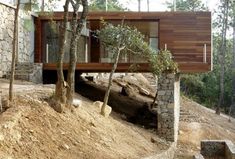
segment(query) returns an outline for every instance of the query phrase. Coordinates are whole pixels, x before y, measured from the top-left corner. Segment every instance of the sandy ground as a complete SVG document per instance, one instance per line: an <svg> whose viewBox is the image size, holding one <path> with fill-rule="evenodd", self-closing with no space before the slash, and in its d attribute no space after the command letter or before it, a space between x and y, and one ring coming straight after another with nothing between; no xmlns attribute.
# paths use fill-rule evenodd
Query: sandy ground
<svg viewBox="0 0 235 159"><path fill-rule="evenodd" d="M3 113L0 117L0 158L83 158L141 158L163 150L167 148L167 143L159 138L152 132L121 120L120 115L113 113L108 119L101 116L97 107L92 106L92 102L85 98L77 94L76 98L83 101L82 107L74 109L66 109L64 113L58 114L46 103L44 99L53 94L54 85L33 85L27 82L17 82L15 86L15 92L18 96L17 100L14 106ZM223 140L227 139L235 143L235 120L229 123L227 115L216 115L213 110L204 107L184 97L181 97L181 111L179 137L175 159L191 159L193 155L199 153L200 149L200 141L208 139L212 140L219 139ZM8 93L8 85L6 80L0 79L0 88L4 93ZM156 143L150 142L153 137Z"/></svg>
<svg viewBox="0 0 235 159"><path fill-rule="evenodd" d="M179 133L177 149L175 156L176 159L188 159L186 158L192 159L193 155L200 153L200 144L201 140L230 140L235 144L235 119L231 117L231 122L228 122L229 117L223 114L219 115L215 114L215 111L207 108L185 97L181 97L181 111L180 118ZM154 89L150 89L149 84L142 76L138 75L134 75L130 77L127 76L123 78L115 78L119 80L119 81L128 83L132 85L137 85L138 87L142 87L146 89L154 95ZM141 97L147 101L150 99L143 96ZM106 81L101 79L101 83L102 82ZM136 98L140 98L139 94ZM120 86L119 90L116 88L120 92Z"/></svg>
<svg viewBox="0 0 235 159"><path fill-rule="evenodd" d="M228 122L228 116L222 114L220 116L215 114L215 111L202 106L197 103L190 100L182 96L181 101L181 116L178 146L177 155L179 156L175 158L190 158L195 154L199 153L200 149L200 141L203 140L224 140L226 139L231 140L234 144L235 142L235 121L233 117L231 122Z"/></svg>
<svg viewBox="0 0 235 159"><path fill-rule="evenodd" d="M58 159L64 158L73 159L91 159L95 158L104 159L111 159L122 158L130 159L146 157L154 154L159 153L168 148L168 143L158 137L152 132L121 120L119 115L114 113L108 118L101 116L97 107L93 106L91 101L77 94L75 98L82 101L82 105L78 108L65 108L64 112L60 114L54 111L45 100L52 95L54 90L52 85L47 86L39 85L33 85L27 82L18 82L17 80L15 87L14 85L16 97L12 107L0 115L0 158L19 159L29 158L36 159L45 159L43 158ZM0 79L0 89L5 95L8 90L8 86L7 81Z"/></svg>

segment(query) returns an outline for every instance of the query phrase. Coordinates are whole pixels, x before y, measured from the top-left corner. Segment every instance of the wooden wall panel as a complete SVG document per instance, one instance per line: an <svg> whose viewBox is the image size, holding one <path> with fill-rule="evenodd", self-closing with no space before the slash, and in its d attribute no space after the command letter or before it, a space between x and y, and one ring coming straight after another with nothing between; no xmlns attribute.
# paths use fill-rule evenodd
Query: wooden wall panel
<svg viewBox="0 0 235 159"><path fill-rule="evenodd" d="M211 17L210 13L193 13L187 14L181 13L177 13L170 16L161 17L160 22L160 47L163 48L165 47L165 44L167 44L167 48L172 52L175 60L179 63L203 63L203 52L204 44L208 45L207 46L207 64L210 66L211 64ZM208 66L209 70L204 70L209 72L211 67ZM198 68L193 68L196 69Z"/></svg>
<svg viewBox="0 0 235 159"><path fill-rule="evenodd" d="M42 61L42 44L41 46L42 42L42 29L41 22L40 18L35 18L35 27L36 25L35 30L35 51L34 62L39 63L43 62Z"/></svg>
<svg viewBox="0 0 235 159"><path fill-rule="evenodd" d="M171 51L174 57L174 60L179 63L181 72L206 72L211 70L212 66L212 58L211 19L211 12L91 12L88 16L87 20L100 20L98 19L112 20L116 19L119 20L123 19L132 20L159 20L159 43L160 49L164 49L166 43L167 45L167 49ZM63 12L55 12L54 15L54 20L61 20L63 17ZM206 55L207 63L203 63L203 52L204 44L208 45L207 46ZM49 17L41 16L40 19L43 20L49 20ZM91 50L91 56L93 54Z"/></svg>

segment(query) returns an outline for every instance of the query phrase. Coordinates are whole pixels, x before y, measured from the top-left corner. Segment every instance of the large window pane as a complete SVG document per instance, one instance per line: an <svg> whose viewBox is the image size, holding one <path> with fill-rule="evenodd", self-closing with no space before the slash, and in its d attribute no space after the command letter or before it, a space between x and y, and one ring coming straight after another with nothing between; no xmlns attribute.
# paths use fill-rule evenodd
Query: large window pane
<svg viewBox="0 0 235 159"><path fill-rule="evenodd" d="M125 20L125 24L134 28L137 28L145 37L145 39L144 39L150 46L153 49L157 51L158 49L158 21L150 20L149 21L145 20ZM146 61L146 60L139 56L131 54L130 52L125 52L120 55L119 62L122 63L145 63ZM109 63L113 62L113 55L103 46L101 46L100 49L100 62L105 63ZM114 24L112 25L116 25L121 24L121 20L111 20L107 22Z"/></svg>
<svg viewBox="0 0 235 159"><path fill-rule="evenodd" d="M59 52L60 29L60 26L62 26L62 22L45 22L43 26L43 59L45 63L56 63L58 54ZM81 63L86 62L88 62L89 58L88 51L88 39L89 33L86 29L82 29L82 34L78 41L76 46L77 56L77 61ZM64 57L64 62L67 63L69 62L70 46L71 40L71 36L73 35L69 31L66 37L66 41Z"/></svg>

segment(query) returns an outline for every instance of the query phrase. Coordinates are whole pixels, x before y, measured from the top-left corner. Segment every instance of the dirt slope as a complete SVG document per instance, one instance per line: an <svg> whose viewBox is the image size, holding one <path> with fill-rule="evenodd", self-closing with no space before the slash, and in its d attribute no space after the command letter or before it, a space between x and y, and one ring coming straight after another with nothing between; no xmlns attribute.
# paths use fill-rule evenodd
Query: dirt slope
<svg viewBox="0 0 235 159"><path fill-rule="evenodd" d="M231 140L235 145L235 119L232 119L232 122L228 122L228 117L225 115L216 115L214 111L203 106L185 97L181 97L181 105L179 138L175 157L176 159L180 158L184 159L189 158L191 159L195 154L199 153L200 149L200 144L201 140L224 140L226 139ZM154 94L154 89L150 89L150 83L143 80L147 75L142 76L134 74L129 75L124 77L115 78L116 81L127 83L133 86L142 87ZM108 81L104 79L100 79L100 80L104 86L106 81ZM147 101L150 100L142 96L141 98ZM116 90L120 92L120 88ZM136 98L140 98L139 94Z"/></svg>
<svg viewBox="0 0 235 159"><path fill-rule="evenodd" d="M197 103L190 100L182 96L181 101L181 106L180 127L180 131L178 145L178 151L177 149L178 158L192 157L193 155L198 153L200 150L200 141L203 140L223 140L227 139L233 141L231 142L235 143L235 120L233 119L232 118L232 122L228 122L228 117L225 115L216 115L214 111L205 107L202 106Z"/></svg>
<svg viewBox="0 0 235 159"><path fill-rule="evenodd" d="M57 159L65 158L74 159L94 159L92 158L107 159L126 158L130 159L146 157L158 152L161 152L169 146L165 141L160 139L153 133L126 122L120 119L120 116L114 113L109 118L105 118L99 114L99 110L92 105L90 101L76 94L76 98L82 100L82 107L71 109L66 108L64 113L60 114L53 110L44 99L52 95L53 89L51 86L49 87L37 85L36 86L26 83L22 85L19 83L16 87L17 93L18 95L13 106L0 115L0 158L6 158L19 159L23 158L42 159L46 158ZM6 91L7 85L1 81L0 85L0 89ZM155 142L150 142L154 140Z"/></svg>
<svg viewBox="0 0 235 159"><path fill-rule="evenodd" d="M92 158L97 158L101 159L106 158L141 158L163 150L167 148L167 143L159 138L153 133L121 120L120 116L114 113L108 119L101 117L97 108L92 106L92 102L78 95L75 97L83 101L82 107L73 110L67 109L61 114L57 113L43 100L53 94L53 86L32 85L26 82L18 82L15 86L16 94L19 95L15 105L0 115L0 158L41 158L39 159L48 158ZM181 111L179 137L176 155L175 159L182 159L191 158L200 151L200 141L207 139L228 139L235 143L235 121L233 118L231 123L228 122L228 117L224 115L217 116L213 110L204 107L182 96L181 101ZM7 93L8 85L6 81L0 79L0 89ZM156 143L150 142L153 137Z"/></svg>

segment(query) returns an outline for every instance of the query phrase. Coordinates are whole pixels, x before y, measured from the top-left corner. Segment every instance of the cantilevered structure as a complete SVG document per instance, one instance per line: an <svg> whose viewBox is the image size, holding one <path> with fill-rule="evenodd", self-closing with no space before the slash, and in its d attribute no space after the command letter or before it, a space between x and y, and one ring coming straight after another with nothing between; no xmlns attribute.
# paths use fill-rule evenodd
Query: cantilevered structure
<svg viewBox="0 0 235 159"><path fill-rule="evenodd" d="M102 28L101 19L116 24L121 23L122 19L124 19L126 24L135 27L145 35L145 39L153 49L167 49L171 51L174 59L179 65L180 72L184 73L207 72L212 70L212 54L211 21L211 12L89 12L86 25L82 32L82 36L77 44L78 54L77 71L86 72L106 72L111 70L112 64L112 55L100 44L98 39L94 36L94 31ZM50 26L51 16L40 16L35 19L36 26L35 43L35 62L39 63L43 63L43 70L56 70L56 58L59 48L58 41L59 43L59 27L63 19L63 12L55 12L52 18L57 24L53 27ZM119 72L128 72L129 66L133 63L138 63L140 66L140 72L148 72L149 70L148 63L142 59L129 55L121 56L117 70ZM64 68L67 69L68 56L66 54ZM67 48L65 53L69 53L69 48ZM69 44L69 35L67 40Z"/></svg>

